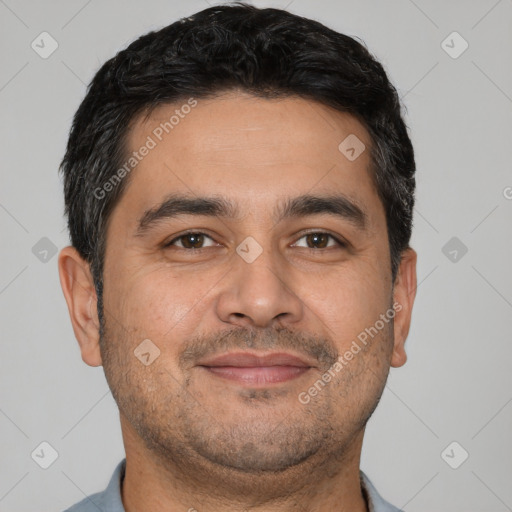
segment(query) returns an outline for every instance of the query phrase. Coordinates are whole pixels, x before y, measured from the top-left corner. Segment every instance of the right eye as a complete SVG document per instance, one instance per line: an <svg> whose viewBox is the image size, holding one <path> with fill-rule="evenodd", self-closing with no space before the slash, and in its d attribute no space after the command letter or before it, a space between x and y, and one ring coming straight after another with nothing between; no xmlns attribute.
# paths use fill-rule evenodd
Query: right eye
<svg viewBox="0 0 512 512"><path fill-rule="evenodd" d="M213 241L211 237L203 233L191 231L180 235L174 238L169 242L164 245L165 248L172 246L180 247L178 248L183 249L187 249L198 250L208 248L203 246L205 239L209 239Z"/></svg>

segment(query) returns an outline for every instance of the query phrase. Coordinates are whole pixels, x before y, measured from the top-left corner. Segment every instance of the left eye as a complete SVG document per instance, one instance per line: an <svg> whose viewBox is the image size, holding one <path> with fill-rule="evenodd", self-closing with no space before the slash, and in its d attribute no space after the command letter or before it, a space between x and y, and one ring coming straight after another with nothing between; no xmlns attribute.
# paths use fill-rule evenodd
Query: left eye
<svg viewBox="0 0 512 512"><path fill-rule="evenodd" d="M323 249L328 247L332 247L332 245L328 245L328 240L330 239L334 242L334 246L345 246L342 242L329 233L321 232L312 232L303 236L298 240L306 239L306 248L315 250L318 249ZM319 247L310 247L308 244L319 245ZM294 245L295 247L298 243L297 241Z"/></svg>

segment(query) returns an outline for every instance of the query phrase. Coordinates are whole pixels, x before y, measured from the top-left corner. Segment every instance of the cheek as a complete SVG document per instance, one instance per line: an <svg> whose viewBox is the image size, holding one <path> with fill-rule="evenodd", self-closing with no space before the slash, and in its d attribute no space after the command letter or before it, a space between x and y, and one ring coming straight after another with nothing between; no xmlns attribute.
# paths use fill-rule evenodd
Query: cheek
<svg viewBox="0 0 512 512"><path fill-rule="evenodd" d="M112 288L108 305L113 315L117 316L124 324L142 336L152 339L155 343L179 336L183 333L186 325L194 324L192 319L198 303L211 286L208 276L199 275L184 277L179 275L179 271L170 272L168 268L163 267L149 271L140 271L118 276L118 282L114 292L114 282Z"/></svg>
<svg viewBox="0 0 512 512"><path fill-rule="evenodd" d="M350 344L364 329L374 325L382 313L386 312L389 307L390 293L382 280L382 276L378 276L372 271L360 272L355 269L332 274L328 278L320 279L311 279L304 290L302 298L311 310L329 329L329 335L334 336L340 345Z"/></svg>

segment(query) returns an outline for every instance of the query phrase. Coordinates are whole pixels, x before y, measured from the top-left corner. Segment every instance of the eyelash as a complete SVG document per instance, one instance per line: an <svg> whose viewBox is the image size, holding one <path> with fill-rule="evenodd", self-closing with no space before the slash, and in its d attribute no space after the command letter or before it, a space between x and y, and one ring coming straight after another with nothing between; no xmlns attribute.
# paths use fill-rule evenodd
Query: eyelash
<svg viewBox="0 0 512 512"><path fill-rule="evenodd" d="M344 248L347 247L347 243L332 234L328 232L322 231L309 231L311 232L304 233L297 241L309 235L326 235L332 239L337 243L340 248ZM164 248L170 247L177 241L189 235L203 235L212 240L214 240L214 238L203 232L197 231L188 231L174 238L170 241L164 244ZM207 249L209 247L193 248L177 247L182 250L198 252ZM331 247L322 248L318 248L302 247L305 249L316 252L327 249L332 249L332 245Z"/></svg>

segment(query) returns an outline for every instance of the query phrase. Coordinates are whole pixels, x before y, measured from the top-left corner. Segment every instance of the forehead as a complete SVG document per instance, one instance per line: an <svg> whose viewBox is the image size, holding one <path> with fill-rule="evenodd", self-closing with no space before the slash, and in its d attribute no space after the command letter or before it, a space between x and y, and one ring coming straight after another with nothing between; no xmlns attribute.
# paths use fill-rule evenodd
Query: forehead
<svg viewBox="0 0 512 512"><path fill-rule="evenodd" d="M258 98L246 93L231 92L215 98L190 100L158 106L147 118L141 117L135 121L127 137L128 156L149 143L152 147L135 167L121 203L129 202L131 209L142 211L152 206L170 193L181 192L190 195L221 195L232 199L244 208L268 209L269 202L276 202L282 198L312 192L328 193L338 190L359 203L380 203L369 171L371 139L362 124L351 115L337 111L311 100L294 97L274 99ZM355 159L347 158L346 146L353 146L360 155Z"/></svg>

